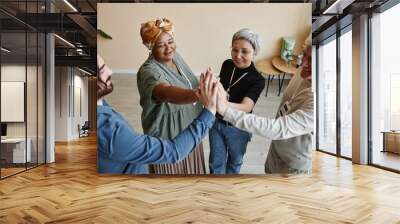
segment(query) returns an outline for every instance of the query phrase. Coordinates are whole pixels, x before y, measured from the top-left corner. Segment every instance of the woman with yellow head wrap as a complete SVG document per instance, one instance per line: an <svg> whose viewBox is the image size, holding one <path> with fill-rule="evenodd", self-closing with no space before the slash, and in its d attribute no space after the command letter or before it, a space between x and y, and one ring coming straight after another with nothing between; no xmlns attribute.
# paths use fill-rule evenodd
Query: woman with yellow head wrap
<svg viewBox="0 0 400 224"><path fill-rule="evenodd" d="M140 68L138 72L137 82L140 95L140 103L143 109L141 117L144 133L147 134L164 138L173 138L180 132L186 128L201 111L202 105L198 103L197 88L199 84L197 78L183 59L176 51L176 46L174 36L174 28L173 23L169 20L164 18L146 22L141 25L140 34L144 45L150 50L150 54L148 58ZM154 165L154 171L157 174L205 174L205 169L202 143L192 153L181 162L174 164Z"/></svg>
<svg viewBox="0 0 400 224"><path fill-rule="evenodd" d="M144 45L151 51L153 47L155 42L158 38L163 32L167 33L173 36L174 28L172 23L167 19L163 18L164 19L159 19L155 21L150 21L142 24L140 32L143 42Z"/></svg>

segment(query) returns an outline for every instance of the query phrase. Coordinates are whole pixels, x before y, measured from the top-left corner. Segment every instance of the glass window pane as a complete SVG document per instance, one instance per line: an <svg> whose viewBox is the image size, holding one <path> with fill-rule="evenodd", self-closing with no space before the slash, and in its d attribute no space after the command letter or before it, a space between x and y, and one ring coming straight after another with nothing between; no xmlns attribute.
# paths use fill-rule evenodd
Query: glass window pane
<svg viewBox="0 0 400 224"><path fill-rule="evenodd" d="M2 178L25 170L26 160L30 152L28 147L27 151L26 136L25 103L26 77L26 32L21 32L19 33L1 33L1 47L8 50L1 50L1 109L1 121L4 131L3 129L1 144L1 172Z"/></svg>
<svg viewBox="0 0 400 224"><path fill-rule="evenodd" d="M352 32L350 31L340 36L340 67L341 71L340 82L340 107L341 115L340 113L341 125L341 155L347 157L352 158Z"/></svg>
<svg viewBox="0 0 400 224"><path fill-rule="evenodd" d="M26 96L27 106L27 143L29 144L28 149L30 148L30 153L28 154L30 157L27 164L28 168L33 167L37 165L37 159L38 155L37 152L38 148L37 139L38 126L37 121L38 121L37 116L38 116L37 109L38 99L37 92L37 77L38 69L37 65L38 61L38 52L37 45L38 37L36 32L28 32L27 35L27 47L28 51L27 60L27 83L26 81L27 88L27 92Z"/></svg>
<svg viewBox="0 0 400 224"><path fill-rule="evenodd" d="M2 124L2 141L0 147L1 152L0 161L0 177L2 178L16 173L45 162L45 67L45 35L17 20L0 11L0 18L4 21L1 25L0 33L1 55L1 83L2 103L0 109L2 116L1 120ZM36 13L45 13L45 0L39 1L0 1L0 7L7 11L12 12L18 17L25 18L25 13L35 14ZM30 22L34 23L38 21L31 20ZM2 100L4 96L8 100ZM15 118L10 118L11 114Z"/></svg>
<svg viewBox="0 0 400 224"><path fill-rule="evenodd" d="M45 163L45 62L46 58L45 45L45 34L39 32L38 39L39 37L38 44L38 100L38 164L42 164Z"/></svg>
<svg viewBox="0 0 400 224"><path fill-rule="evenodd" d="M400 68L398 65L398 55L400 51L400 33L393 27L398 27L398 21L400 21L400 3L392 8L382 13L377 15L372 18L372 27L373 31L372 42L372 75L371 79L372 105L371 119L372 121L372 163L393 169L400 170L400 107L399 103L400 87Z"/></svg>
<svg viewBox="0 0 400 224"><path fill-rule="evenodd" d="M318 49L318 93L318 132L319 136L318 143L319 149L327 152L336 153L336 41L334 40L322 45Z"/></svg>

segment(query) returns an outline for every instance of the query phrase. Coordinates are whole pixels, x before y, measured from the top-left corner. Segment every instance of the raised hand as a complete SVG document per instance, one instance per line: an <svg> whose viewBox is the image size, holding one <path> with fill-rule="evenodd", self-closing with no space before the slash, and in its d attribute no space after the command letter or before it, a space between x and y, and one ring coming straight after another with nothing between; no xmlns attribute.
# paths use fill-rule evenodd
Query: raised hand
<svg viewBox="0 0 400 224"><path fill-rule="evenodd" d="M218 82L217 87L218 87L217 102L217 108L216 108L218 113L223 116L225 112L228 107L228 103L227 94L224 88L220 82Z"/></svg>
<svg viewBox="0 0 400 224"><path fill-rule="evenodd" d="M215 114L216 113L217 95L218 89L217 85L219 82L215 77L211 69L207 69L207 71L206 72L201 74L200 79L200 85L199 89L200 89L199 93L197 93L199 99L206 108L211 112Z"/></svg>

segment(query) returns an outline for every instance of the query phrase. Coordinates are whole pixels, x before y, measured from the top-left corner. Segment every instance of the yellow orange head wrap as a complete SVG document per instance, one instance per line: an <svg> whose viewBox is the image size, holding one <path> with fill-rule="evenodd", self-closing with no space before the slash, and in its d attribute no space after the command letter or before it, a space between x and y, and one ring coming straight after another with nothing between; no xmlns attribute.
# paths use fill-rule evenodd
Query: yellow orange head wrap
<svg viewBox="0 0 400 224"><path fill-rule="evenodd" d="M149 21L141 25L140 33L142 40L143 44L151 51L157 39L163 31L164 32L169 33L172 37L174 32L174 27L171 21L165 18L162 19L158 19L154 21Z"/></svg>

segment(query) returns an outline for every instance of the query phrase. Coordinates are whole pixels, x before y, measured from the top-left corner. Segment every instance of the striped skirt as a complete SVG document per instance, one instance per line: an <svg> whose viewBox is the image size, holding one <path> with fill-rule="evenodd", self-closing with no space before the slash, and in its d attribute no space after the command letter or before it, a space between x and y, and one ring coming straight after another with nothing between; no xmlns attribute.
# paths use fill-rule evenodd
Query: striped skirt
<svg viewBox="0 0 400 224"><path fill-rule="evenodd" d="M193 150L186 158L181 161L177 163L166 164L162 164L150 165L150 173L156 174L159 175L161 174L166 175L181 175L202 174L206 174L204 155L203 149L203 145L201 142L198 147Z"/></svg>

